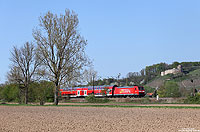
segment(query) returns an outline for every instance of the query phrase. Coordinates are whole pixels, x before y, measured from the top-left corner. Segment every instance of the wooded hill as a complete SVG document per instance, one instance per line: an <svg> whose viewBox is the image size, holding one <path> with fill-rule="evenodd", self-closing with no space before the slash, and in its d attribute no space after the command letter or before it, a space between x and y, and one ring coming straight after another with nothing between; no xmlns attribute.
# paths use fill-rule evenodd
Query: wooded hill
<svg viewBox="0 0 200 132"><path fill-rule="evenodd" d="M153 92L156 88L161 91L164 89L166 90L166 84L171 90L172 95L174 90L174 93L176 88L177 87L177 91L176 92L180 92L176 95L181 96L186 96L190 95L193 91L195 89L200 90L200 62L184 62L178 63L180 62L174 62L174 63L169 65L165 63L156 64L151 66L147 66L145 69L146 72L145 77L145 84L144 84L147 90L147 92ZM182 68L181 71L181 72L173 74L168 74L163 76L162 77L160 73L167 70L177 68L180 64ZM177 86L170 86L172 83Z"/></svg>

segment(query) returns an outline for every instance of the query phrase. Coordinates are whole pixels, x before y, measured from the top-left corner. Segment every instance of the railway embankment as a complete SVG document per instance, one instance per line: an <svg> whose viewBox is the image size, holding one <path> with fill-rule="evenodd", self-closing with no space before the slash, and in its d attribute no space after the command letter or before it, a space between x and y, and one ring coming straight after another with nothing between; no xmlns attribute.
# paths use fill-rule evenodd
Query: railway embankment
<svg viewBox="0 0 200 132"><path fill-rule="evenodd" d="M149 103L152 104L157 103L155 104L162 103L179 103L181 104L185 102L183 101L187 98L159 98L158 100L155 98L148 98L144 97L146 98L107 98L110 102L123 103L132 103L141 104L145 104ZM82 102L86 102L88 101L84 98L72 98L68 99L69 100L65 99L61 100L62 103L71 102L71 103L76 102L80 103ZM105 98L98 98L103 100Z"/></svg>

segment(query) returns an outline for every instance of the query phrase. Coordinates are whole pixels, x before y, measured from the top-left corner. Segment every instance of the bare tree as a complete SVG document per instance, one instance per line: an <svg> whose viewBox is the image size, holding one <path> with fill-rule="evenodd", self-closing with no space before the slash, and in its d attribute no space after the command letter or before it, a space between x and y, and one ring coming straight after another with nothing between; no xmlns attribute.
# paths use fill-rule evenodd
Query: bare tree
<svg viewBox="0 0 200 132"><path fill-rule="evenodd" d="M65 87L72 87L82 84L83 80L83 76L82 78L83 74L83 72L81 71L77 72L70 72L72 73L67 75L69 76L66 76L65 80L67 81L61 86Z"/></svg>
<svg viewBox="0 0 200 132"><path fill-rule="evenodd" d="M86 83L91 85L92 84L94 83L92 82L98 78L97 74L97 70L96 72L93 67L89 67L89 69L85 69L83 73L83 79L85 83L86 81Z"/></svg>
<svg viewBox="0 0 200 132"><path fill-rule="evenodd" d="M14 46L12 51L11 52L11 56L10 60L12 61L12 65L11 66L10 71L7 76L9 82L13 82L18 83L23 90L24 92L25 100L25 104L29 103L28 102L28 91L29 85L33 79L36 72L40 64L35 48L33 44L34 43L27 42L20 48L16 48L18 47Z"/></svg>
<svg viewBox="0 0 200 132"><path fill-rule="evenodd" d="M144 73L142 69L140 72L129 72L127 75L127 79L130 81L134 82L134 84L139 85L140 83L144 78Z"/></svg>
<svg viewBox="0 0 200 132"><path fill-rule="evenodd" d="M58 93L61 86L72 80L76 77L82 68L87 64L88 60L86 55L85 54L85 48L87 44L86 40L81 36L78 30L78 25L79 23L77 14L76 14L72 11L66 10L64 15L57 16L57 15L50 12L49 12L45 15L40 17L40 23L39 28L34 30L33 33L34 38L36 41L38 46L38 50L40 54L41 59L45 65L48 74L47 75L50 80L55 83L54 96L54 104L58 106Z"/></svg>

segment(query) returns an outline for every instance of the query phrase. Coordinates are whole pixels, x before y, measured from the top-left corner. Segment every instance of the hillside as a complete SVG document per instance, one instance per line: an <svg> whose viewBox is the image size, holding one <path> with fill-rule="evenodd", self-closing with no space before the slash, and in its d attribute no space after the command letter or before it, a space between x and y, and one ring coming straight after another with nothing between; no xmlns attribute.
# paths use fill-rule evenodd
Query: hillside
<svg viewBox="0 0 200 132"><path fill-rule="evenodd" d="M200 69L198 69L193 71L192 71L186 74L182 73L177 74L173 75L175 74L170 74L163 76L158 76L154 79L146 84L146 86L148 86L154 88L158 87L158 88L162 86L167 81L172 81L176 82L179 86L180 89L182 89L182 91L189 92L194 88L197 88L195 89L200 90Z"/></svg>

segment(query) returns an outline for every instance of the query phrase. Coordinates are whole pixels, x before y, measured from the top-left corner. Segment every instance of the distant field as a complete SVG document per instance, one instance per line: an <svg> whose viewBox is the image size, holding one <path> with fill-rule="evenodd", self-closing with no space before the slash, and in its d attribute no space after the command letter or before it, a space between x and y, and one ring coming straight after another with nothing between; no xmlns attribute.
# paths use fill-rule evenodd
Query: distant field
<svg viewBox="0 0 200 132"><path fill-rule="evenodd" d="M144 131L169 132L175 131L194 130L199 130L200 132L200 127L199 123L200 119L200 114L199 109L185 109L149 108L129 108L95 107L75 107L67 106L69 107L43 106L10 106L0 105L0 131L4 132L13 131L20 131L24 132L29 131L52 131L52 132L56 131L60 132L64 131L73 132L81 131L88 132L95 132L104 131L111 132L115 131L122 132Z"/></svg>

